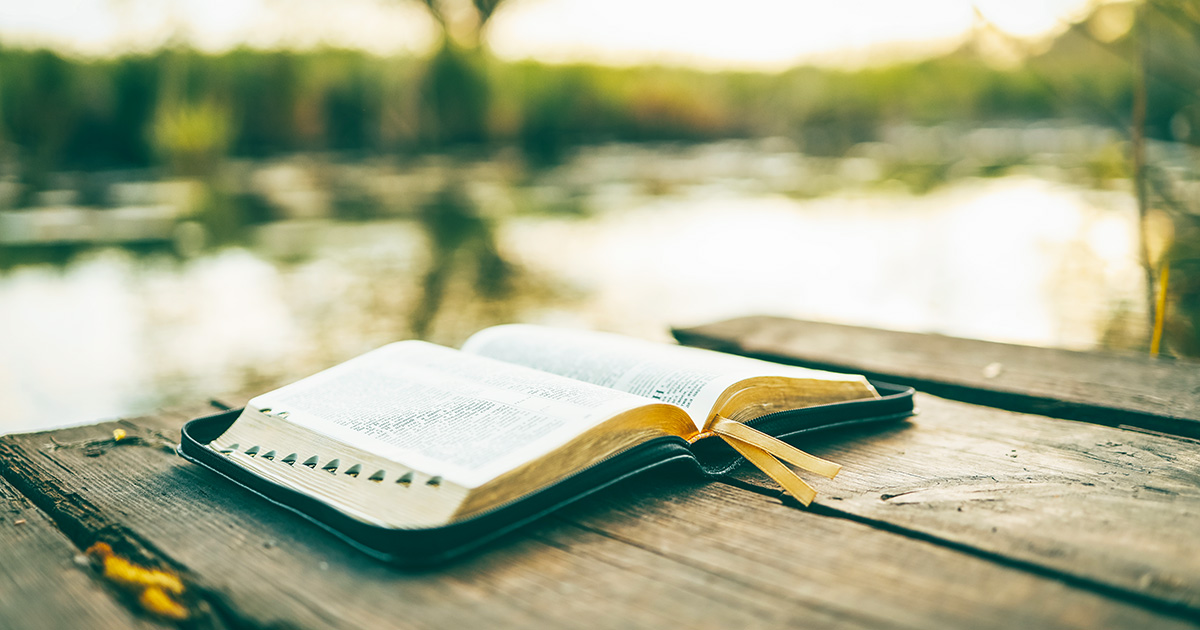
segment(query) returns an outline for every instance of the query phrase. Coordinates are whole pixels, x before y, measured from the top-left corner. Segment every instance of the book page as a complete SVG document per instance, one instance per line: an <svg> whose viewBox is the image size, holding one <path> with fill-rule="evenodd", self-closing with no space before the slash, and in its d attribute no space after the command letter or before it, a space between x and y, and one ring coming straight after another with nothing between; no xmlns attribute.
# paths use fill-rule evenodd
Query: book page
<svg viewBox="0 0 1200 630"><path fill-rule="evenodd" d="M477 487L507 471L547 453L607 419L648 402L637 397L539 371L417 341L394 343L249 401L251 406L318 432L345 443L469 488Z"/></svg>
<svg viewBox="0 0 1200 630"><path fill-rule="evenodd" d="M765 376L776 376L837 381L863 381L862 377L784 365L700 349L652 342L609 333L561 329L517 324L488 328L473 335L463 346L464 351L536 369L679 406L686 410L699 430L703 429L717 399L727 388L744 379Z"/></svg>

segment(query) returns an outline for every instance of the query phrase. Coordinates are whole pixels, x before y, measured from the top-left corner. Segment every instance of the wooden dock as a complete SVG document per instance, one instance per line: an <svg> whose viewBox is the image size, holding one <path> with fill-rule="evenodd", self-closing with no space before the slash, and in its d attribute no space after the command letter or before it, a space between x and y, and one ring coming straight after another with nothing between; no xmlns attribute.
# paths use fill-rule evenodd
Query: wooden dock
<svg viewBox="0 0 1200 630"><path fill-rule="evenodd" d="M757 471L747 470L717 482L653 475L599 494L527 527L471 557L435 570L408 573L374 561L323 530L174 455L179 426L188 418L244 402L237 396L136 419L0 438L6 511L0 515L0 628L489 628L504 627L670 628L851 627L888 628L1200 628L1200 419L1200 364L1059 351L769 318L746 318L676 332L683 342L810 365L839 368L918 386L920 416L886 431L828 433L802 447L845 466L837 480L813 479L822 495L804 510ZM151 588L165 589L179 608L161 606Z"/></svg>

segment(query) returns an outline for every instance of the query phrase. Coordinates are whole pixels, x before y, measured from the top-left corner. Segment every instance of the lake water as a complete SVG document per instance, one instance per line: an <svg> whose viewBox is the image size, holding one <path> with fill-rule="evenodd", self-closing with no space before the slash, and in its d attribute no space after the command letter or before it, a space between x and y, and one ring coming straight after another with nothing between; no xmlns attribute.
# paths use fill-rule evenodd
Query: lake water
<svg viewBox="0 0 1200 630"><path fill-rule="evenodd" d="M1136 256L1136 208L1128 192L1097 190L1027 173L991 179L961 179L921 196L886 186L809 198L712 178L649 193L616 177L587 191L583 214L503 213L494 217L496 246L517 271L508 296L482 297L470 279L471 255L461 252L445 259L456 268L424 336L453 346L479 328L509 320L596 328L667 340L670 327L750 314L769 314L1038 345L1083 349L1097 347L1124 329L1144 330L1143 280ZM364 222L293 220L258 226L249 248L226 248L187 259L106 249L92 251L63 266L20 266L0 274L0 432L28 430L150 411L155 406L239 391L258 391L413 334L413 316L425 298L422 282L432 257L422 224L410 217Z"/></svg>

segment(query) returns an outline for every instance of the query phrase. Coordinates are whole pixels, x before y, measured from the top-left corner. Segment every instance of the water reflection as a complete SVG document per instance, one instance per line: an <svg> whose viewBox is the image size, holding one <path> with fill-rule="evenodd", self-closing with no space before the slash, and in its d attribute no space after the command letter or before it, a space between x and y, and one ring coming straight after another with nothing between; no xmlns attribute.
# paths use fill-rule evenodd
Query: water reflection
<svg viewBox="0 0 1200 630"><path fill-rule="evenodd" d="M1140 269L1136 260L1136 211L1129 194L1025 174L989 179L963 179L918 197L900 183L814 197L772 187L761 174L816 167L785 152L761 152L749 161L728 158L730 147L699 147L678 158L631 148L618 160L612 149L599 149L523 185L515 185L503 161L437 164L363 178L381 194L404 200L357 220L339 220L303 208L329 202L291 181L296 197L274 206L290 217L254 227L246 245L188 258L165 252L138 255L124 249L91 250L63 266L24 265L0 277L0 413L7 431L128 414L161 404L239 389L254 391L306 374L392 340L415 335L454 345L479 328L512 320L597 327L653 338L667 338L668 327L745 314L766 313L1079 349L1114 343L1145 330ZM637 171L639 160L658 167Z"/></svg>
<svg viewBox="0 0 1200 630"><path fill-rule="evenodd" d="M664 335L663 322L686 323L751 313L770 313L1015 342L1083 348L1095 346L1110 324L1110 309L1139 295L1134 207L1127 195L1087 191L1025 176L982 182L964 182L923 198L893 193L842 195L803 202L781 196L702 195L665 198L632 208L612 211L587 222L564 220L524 220L510 223L504 234L525 266L555 270L561 277L587 289L590 311L604 328L635 327L640 335ZM602 270L595 269L594 260L605 260Z"/></svg>
<svg viewBox="0 0 1200 630"><path fill-rule="evenodd" d="M410 318L413 335L421 338L428 337L433 319L439 311L446 294L448 281L465 268L473 277L473 292L482 300L494 300L505 297L509 293L512 268L499 252L491 224L480 215L474 203L466 196L464 182L449 180L433 201L424 207L418 217L428 239L430 260L422 282L422 298Z"/></svg>

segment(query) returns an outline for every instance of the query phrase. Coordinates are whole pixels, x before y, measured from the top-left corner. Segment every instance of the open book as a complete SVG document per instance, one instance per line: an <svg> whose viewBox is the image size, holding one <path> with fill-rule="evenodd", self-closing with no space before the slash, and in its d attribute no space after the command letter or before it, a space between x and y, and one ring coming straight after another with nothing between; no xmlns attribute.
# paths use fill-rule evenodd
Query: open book
<svg viewBox="0 0 1200 630"><path fill-rule="evenodd" d="M509 324L482 330L459 351L419 341L397 342L251 400L245 409L191 422L185 429L181 453L331 528L365 548L398 561L445 557L631 474L673 460L686 459L709 475L726 471L744 456L807 505L816 493L780 460L831 478L838 466L808 455L775 437L831 425L904 417L911 413L911 390L886 389L884 396L864 377L794 367L698 349L643 341L610 334Z"/></svg>

